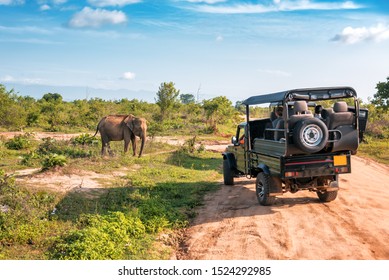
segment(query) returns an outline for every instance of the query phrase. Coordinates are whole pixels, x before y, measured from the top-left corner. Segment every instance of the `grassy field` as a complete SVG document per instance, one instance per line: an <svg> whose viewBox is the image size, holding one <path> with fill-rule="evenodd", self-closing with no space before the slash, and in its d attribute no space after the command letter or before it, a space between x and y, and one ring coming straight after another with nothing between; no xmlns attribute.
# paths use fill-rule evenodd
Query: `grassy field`
<svg viewBox="0 0 389 280"><path fill-rule="evenodd" d="M365 137L365 142L360 145L358 149L358 155L361 156L370 158L375 160L378 162L389 165L389 140L387 139L378 139L369 137Z"/></svg>
<svg viewBox="0 0 389 280"><path fill-rule="evenodd" d="M0 259L168 259L174 249L179 243L180 229L185 227L195 215L194 209L201 204L205 194L218 188L220 177L220 154L192 148L189 144L179 147L151 141L146 146L145 155L141 158L121 154L122 143L114 143L113 147L117 156L104 158L99 155L100 146L93 144L78 144L71 141L34 141L30 139L23 148L16 150L7 148L6 140L1 142L0 151L3 159L0 176ZM102 175L101 188L77 189L67 192L53 191L38 185L23 184L16 174L6 175L13 171L32 167L45 169L37 172L47 179L58 174L75 174L86 171ZM112 176L119 171L120 175ZM63 159L64 166L60 166Z"/></svg>

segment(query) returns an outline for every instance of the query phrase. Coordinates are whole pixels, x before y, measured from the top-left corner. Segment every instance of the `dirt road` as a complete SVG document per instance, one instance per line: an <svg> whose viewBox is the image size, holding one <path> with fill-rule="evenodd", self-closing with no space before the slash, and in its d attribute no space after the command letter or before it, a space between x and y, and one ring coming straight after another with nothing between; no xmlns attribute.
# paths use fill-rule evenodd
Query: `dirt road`
<svg viewBox="0 0 389 280"><path fill-rule="evenodd" d="M224 260L233 259L272 259L276 260L295 259L301 260L354 259L372 260L379 259L389 259L389 167L354 156L352 160L352 173L340 176L340 189L337 200L329 203L319 203L316 193L306 191L293 194L288 193L278 198L275 205L268 207L260 206L256 200L254 184L254 179L250 180L243 178L237 180L234 186L222 186L220 190L206 198L205 206L199 209L197 217L191 227L186 231L184 241L175 258L182 259L198 259L205 260L220 259Z"/></svg>

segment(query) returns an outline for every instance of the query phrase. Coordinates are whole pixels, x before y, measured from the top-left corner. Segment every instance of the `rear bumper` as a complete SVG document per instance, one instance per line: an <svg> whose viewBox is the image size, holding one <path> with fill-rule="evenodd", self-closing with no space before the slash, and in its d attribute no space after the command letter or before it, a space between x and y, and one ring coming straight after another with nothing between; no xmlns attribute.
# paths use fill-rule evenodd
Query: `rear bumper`
<svg viewBox="0 0 389 280"><path fill-rule="evenodd" d="M281 178L289 179L290 178L302 178L317 177L334 175L347 173L351 173L351 156L350 152L345 153L340 153L320 154L299 156L281 157Z"/></svg>

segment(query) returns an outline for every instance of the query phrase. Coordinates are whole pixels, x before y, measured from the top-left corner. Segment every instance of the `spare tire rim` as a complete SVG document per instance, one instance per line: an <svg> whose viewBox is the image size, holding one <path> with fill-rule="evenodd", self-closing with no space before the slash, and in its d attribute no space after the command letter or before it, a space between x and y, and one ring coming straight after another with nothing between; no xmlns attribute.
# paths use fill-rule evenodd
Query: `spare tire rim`
<svg viewBox="0 0 389 280"><path fill-rule="evenodd" d="M311 125L307 125L302 131L302 141L303 141L305 145L312 147L317 146L321 143L323 138L323 134L322 130L319 126L314 124L309 124Z"/></svg>

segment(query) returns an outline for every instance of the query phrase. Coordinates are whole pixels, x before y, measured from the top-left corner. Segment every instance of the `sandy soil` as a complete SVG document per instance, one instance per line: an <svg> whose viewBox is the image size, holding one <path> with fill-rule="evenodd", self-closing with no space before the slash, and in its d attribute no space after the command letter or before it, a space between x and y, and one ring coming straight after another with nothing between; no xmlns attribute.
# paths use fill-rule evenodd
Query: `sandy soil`
<svg viewBox="0 0 389 280"><path fill-rule="evenodd" d="M304 191L293 194L287 193L277 198L275 205L267 207L259 205L256 199L253 179L240 178L235 180L235 186L221 186L220 190L207 196L203 207L199 208L197 217L185 232L179 249L171 259L200 259L204 260L219 259L283 259L320 259L365 259L369 260L382 259L389 260L389 167L353 155L352 160L352 173L340 176L340 191L336 200L329 203L320 203L315 193ZM60 174L60 172L42 173L35 169L18 171L17 179L28 185L39 186L63 192L72 191L104 190L104 184L108 179L117 180L131 170L119 170L115 173L102 175L92 172L81 171L76 174ZM38 133L35 138L53 137L59 139L69 139L75 136L70 134ZM213 142L203 143L206 149L220 151L225 149L227 143ZM156 140L182 145L185 140L160 138ZM12 138L16 133L0 133L1 137Z"/></svg>
<svg viewBox="0 0 389 280"><path fill-rule="evenodd" d="M204 207L198 210L198 215L193 224L186 232L182 246L175 257L179 259L225 260L232 259L271 259L275 260L296 259L322 260L359 259L367 260L384 259L389 259L389 167L353 155L352 162L352 173L340 176L340 190L335 201L328 203L320 203L315 193L304 191L293 194L287 193L277 199L275 205L268 207L260 206L256 200L254 184L254 180L243 178L238 179L234 186L222 186L219 191L208 196Z"/></svg>

